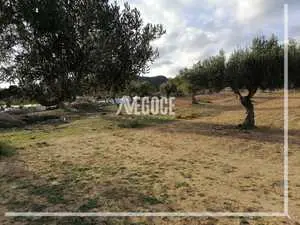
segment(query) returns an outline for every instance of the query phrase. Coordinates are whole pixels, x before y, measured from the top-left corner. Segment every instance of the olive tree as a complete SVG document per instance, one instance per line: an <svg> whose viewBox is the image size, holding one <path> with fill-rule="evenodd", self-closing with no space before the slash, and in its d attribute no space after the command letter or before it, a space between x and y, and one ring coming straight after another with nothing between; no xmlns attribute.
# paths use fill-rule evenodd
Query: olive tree
<svg viewBox="0 0 300 225"><path fill-rule="evenodd" d="M269 40L263 37L256 38L254 39L251 47L246 49L236 50L230 57L227 63L226 70L226 74L225 78L227 85L231 87L234 93L238 95L241 103L246 108L246 117L244 121L240 126L244 128L251 128L255 127L255 118L254 107L252 99L256 93L258 89L272 89L283 86L283 55L282 46L280 46L276 37L272 36ZM247 90L247 94L242 93L243 90Z"/></svg>
<svg viewBox="0 0 300 225"><path fill-rule="evenodd" d="M167 96L165 97L169 98L171 94L176 94L177 90L177 88L175 84L170 79L169 81L161 84L160 87L160 92L161 94Z"/></svg>
<svg viewBox="0 0 300 225"><path fill-rule="evenodd" d="M67 100L72 100L76 95L81 93L86 81L94 87L98 86L114 94L124 88L128 82L140 74L148 71L149 66L158 55L158 51L151 46L151 42L165 33L162 25L144 24L139 11L135 8L131 9L127 3L122 11L117 2L92 0L83 1L79 0L54 0L34 1L21 0L17 1L7 0L1 0L0 15L0 38L1 42L0 53L0 77L2 81L13 81L25 89L36 99L44 104L55 104Z"/></svg>

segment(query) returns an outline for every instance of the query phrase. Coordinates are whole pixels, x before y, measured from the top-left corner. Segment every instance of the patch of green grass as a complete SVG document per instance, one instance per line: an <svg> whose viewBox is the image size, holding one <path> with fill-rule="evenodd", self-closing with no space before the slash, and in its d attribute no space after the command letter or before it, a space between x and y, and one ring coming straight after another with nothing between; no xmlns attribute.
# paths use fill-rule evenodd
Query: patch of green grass
<svg viewBox="0 0 300 225"><path fill-rule="evenodd" d="M59 185L51 186L44 185L46 186L36 186L29 192L32 194L42 196L46 198L47 198L48 202L54 204L64 203L65 201L64 197L63 196L63 186Z"/></svg>
<svg viewBox="0 0 300 225"><path fill-rule="evenodd" d="M184 187L188 187L190 185L186 182L177 182L175 185L176 188Z"/></svg>
<svg viewBox="0 0 300 225"><path fill-rule="evenodd" d="M84 204L79 207L79 211L87 211L97 207L98 203L98 199L96 198L92 199L89 199L88 202Z"/></svg>
<svg viewBox="0 0 300 225"><path fill-rule="evenodd" d="M123 128L141 128L154 125L167 123L173 121L174 119L173 117L169 116L160 116L148 115L146 116L124 116L116 117L114 118L116 122L118 127Z"/></svg>
<svg viewBox="0 0 300 225"><path fill-rule="evenodd" d="M12 146L4 142L0 142L0 160L3 157L8 157L12 156L16 154L16 149Z"/></svg>
<svg viewBox="0 0 300 225"><path fill-rule="evenodd" d="M161 204L164 202L160 200L155 197L151 196L143 196L143 202L146 204L153 205L157 204Z"/></svg>
<svg viewBox="0 0 300 225"><path fill-rule="evenodd" d="M95 128L99 129L103 129L108 123L106 120L97 118L87 119L83 119L75 121L69 124L63 124L56 126L52 125L34 126L30 127L30 129L11 129L3 131L0 131L1 136L0 141L4 139L14 143L17 145L23 145L21 146L27 145L34 144L38 142L46 142L53 138L57 138L75 135L79 135L84 132L90 131L90 130Z"/></svg>
<svg viewBox="0 0 300 225"><path fill-rule="evenodd" d="M20 211L24 210L29 204L30 206L30 202L28 200L24 200L12 199L14 200L10 200L7 205L8 209L15 211L19 210Z"/></svg>
<svg viewBox="0 0 300 225"><path fill-rule="evenodd" d="M46 205L33 203L30 208L32 212L33 211L36 212L40 212L47 208L47 206Z"/></svg>

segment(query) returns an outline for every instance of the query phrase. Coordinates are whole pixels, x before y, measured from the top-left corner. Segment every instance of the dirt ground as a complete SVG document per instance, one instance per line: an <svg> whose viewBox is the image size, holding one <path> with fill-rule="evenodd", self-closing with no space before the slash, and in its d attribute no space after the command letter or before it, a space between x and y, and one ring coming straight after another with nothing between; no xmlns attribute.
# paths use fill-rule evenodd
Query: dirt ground
<svg viewBox="0 0 300 225"><path fill-rule="evenodd" d="M289 100L289 218L110 218L4 218L4 213L8 211L63 212L67 211L78 212L203 212L283 212L283 92L274 93L258 93L254 99L255 103L257 128L251 131L239 130L236 125L242 121L245 113L238 101L231 93L223 93L198 97L201 103L193 106L187 103L187 99L179 99L176 103L176 118L148 118L118 117L113 114L95 115L60 124L45 124L16 129L2 130L0 140L17 151L13 156L0 158L0 209L1 215L0 224L190 224L217 225L254 224L261 225L300 224L300 106L300 92L291 92Z"/></svg>

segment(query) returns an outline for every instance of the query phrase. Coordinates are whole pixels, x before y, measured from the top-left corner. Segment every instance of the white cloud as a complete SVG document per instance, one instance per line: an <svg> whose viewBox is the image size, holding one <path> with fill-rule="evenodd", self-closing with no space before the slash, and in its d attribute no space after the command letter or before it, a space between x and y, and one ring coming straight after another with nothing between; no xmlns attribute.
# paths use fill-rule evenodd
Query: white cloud
<svg viewBox="0 0 300 225"><path fill-rule="evenodd" d="M259 15L260 11L262 10L261 5L262 5L260 0L253 0L251 1L238 1L237 4L236 12L237 20L242 23L249 21Z"/></svg>
<svg viewBox="0 0 300 225"><path fill-rule="evenodd" d="M283 30L283 3L286 2L290 4L290 16L294 15L299 21L299 16L294 13L296 8L300 9L300 1L294 0L285 1L283 0L231 0L205 0L201 1L195 0L129 0L129 3L140 10L145 22L158 23L163 24L167 32L161 39L154 42L154 46L159 48L160 58L153 64L149 75L153 76L158 75L175 76L181 68L191 65L199 60L211 55L216 54L222 47L227 53L238 47L249 45L254 35L275 33L281 37ZM295 18L292 23L295 23Z"/></svg>

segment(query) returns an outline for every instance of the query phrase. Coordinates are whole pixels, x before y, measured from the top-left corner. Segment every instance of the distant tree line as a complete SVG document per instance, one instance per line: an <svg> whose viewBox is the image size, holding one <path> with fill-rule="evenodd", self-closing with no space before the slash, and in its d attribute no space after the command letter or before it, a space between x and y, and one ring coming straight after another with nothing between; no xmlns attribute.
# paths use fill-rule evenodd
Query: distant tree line
<svg viewBox="0 0 300 225"><path fill-rule="evenodd" d="M122 9L117 3L106 0L45 0L41 1L35 0L0 0L0 82L10 82L15 83L29 96L44 105L51 105L74 99L76 95L94 92L101 90L113 96L125 87L139 75L148 71L150 65L158 55L158 51L151 46L151 41L160 38L165 32L162 25L144 24L139 11L135 8L133 9L126 3Z"/></svg>

